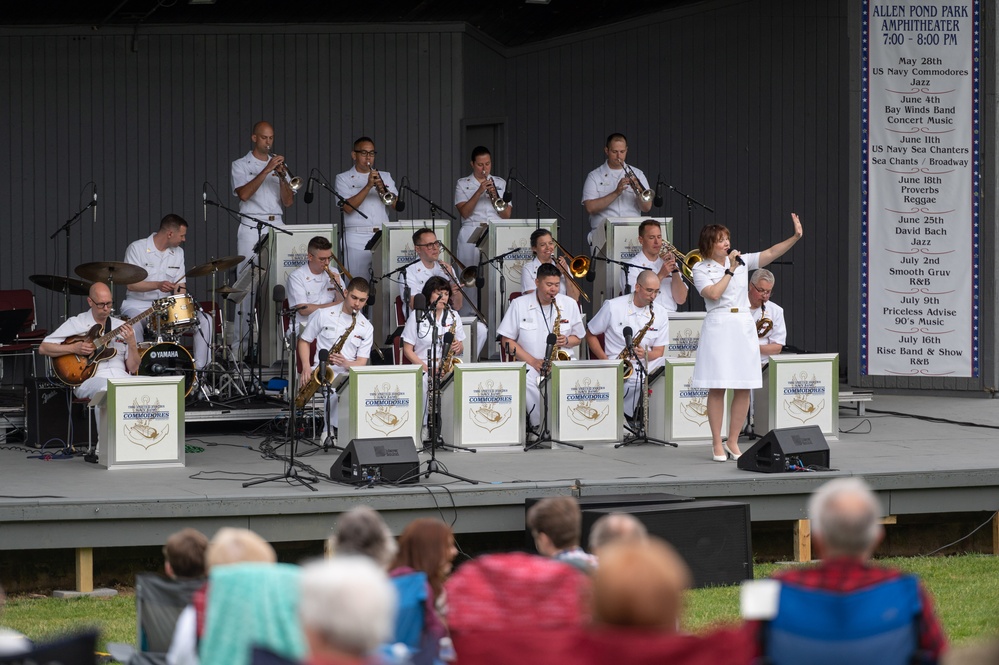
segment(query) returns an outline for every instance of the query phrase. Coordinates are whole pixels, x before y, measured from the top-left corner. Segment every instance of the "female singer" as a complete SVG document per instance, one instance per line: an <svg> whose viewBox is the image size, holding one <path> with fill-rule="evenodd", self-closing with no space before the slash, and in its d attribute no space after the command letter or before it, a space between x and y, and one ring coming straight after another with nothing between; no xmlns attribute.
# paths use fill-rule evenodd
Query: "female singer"
<svg viewBox="0 0 999 665"><path fill-rule="evenodd" d="M693 377L694 388L709 388L707 407L713 446L713 460L721 462L739 458L738 437L747 416L751 389L762 387L759 342L748 299L748 276L750 271L766 266L787 252L802 236L802 226L797 215L792 213L794 235L762 252L740 255L739 251L730 248L730 232L725 226L708 224L701 230L698 247L703 259L693 267L694 286L704 299L707 311L702 329ZM727 444L723 446L721 434L726 389L734 390Z"/></svg>
<svg viewBox="0 0 999 665"><path fill-rule="evenodd" d="M433 332L427 317L432 315L437 329L437 339L436 358L438 365L443 359L443 352L442 348L444 335L454 326L454 340L451 347L457 357L462 353L465 334L459 314L449 307L451 291L449 282L440 276L432 276L425 282L422 292L430 312L414 309L410 312L402 334L404 358L410 363L423 366L424 422L426 421L429 399L427 392L427 379L429 368L429 352L433 343Z"/></svg>
<svg viewBox="0 0 999 665"><path fill-rule="evenodd" d="M547 263L558 264L564 272L561 278L560 291L561 295L567 295L578 302L580 297L580 291L576 284L566 279L564 275L569 273L570 267L564 257L554 258L556 244L551 232L546 229L537 229L530 236L531 247L536 256L533 260L524 264L521 271L521 279L522 293L527 294L536 290L536 281L538 268L543 264Z"/></svg>

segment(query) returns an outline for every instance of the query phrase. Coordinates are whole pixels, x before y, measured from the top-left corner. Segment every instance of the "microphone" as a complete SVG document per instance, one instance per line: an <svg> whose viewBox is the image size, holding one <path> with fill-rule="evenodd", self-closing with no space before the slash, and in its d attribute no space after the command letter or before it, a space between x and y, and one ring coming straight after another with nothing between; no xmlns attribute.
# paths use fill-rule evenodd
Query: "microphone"
<svg viewBox="0 0 999 665"><path fill-rule="evenodd" d="M414 298L414 309L417 313L417 321L426 316L427 304L426 297L421 293L417 293Z"/></svg>
<svg viewBox="0 0 999 665"><path fill-rule="evenodd" d="M97 187L95 182L93 188L93 223L96 224L97 198Z"/></svg>
<svg viewBox="0 0 999 665"><path fill-rule="evenodd" d="M446 357L454 340L454 335L449 331L443 335L442 344L441 355L441 359Z"/></svg>
<svg viewBox="0 0 999 665"><path fill-rule="evenodd" d="M736 262L740 265L745 265L745 263L742 259L741 256L737 256L739 257L736 257ZM730 249L728 252L730 255L732 251L736 251L734 249Z"/></svg>
<svg viewBox="0 0 999 665"><path fill-rule="evenodd" d="M548 360L551 356L555 346L557 342L557 336L553 333L549 333L546 340L546 344L545 353L544 357L543 362L547 364Z"/></svg>
<svg viewBox="0 0 999 665"><path fill-rule="evenodd" d="M514 169L512 167L508 173L506 188L502 198L503 202L510 203L512 200L512 194L510 184L513 180Z"/></svg>
<svg viewBox="0 0 999 665"><path fill-rule="evenodd" d="M203 222L207 225L207 180L203 184Z"/></svg>
<svg viewBox="0 0 999 665"><path fill-rule="evenodd" d="M306 192L304 196L304 204L311 204L314 199L313 186L315 178L310 175L307 186Z"/></svg>
<svg viewBox="0 0 999 665"><path fill-rule="evenodd" d="M633 345L633 330L629 325L623 329L623 333L625 345L626 349L632 349Z"/></svg>
<svg viewBox="0 0 999 665"><path fill-rule="evenodd" d="M153 363L150 368L150 373L155 376L161 375L165 373L166 367L159 363Z"/></svg>
<svg viewBox="0 0 999 665"><path fill-rule="evenodd" d="M395 208L396 212L400 213L405 210L405 204L404 195L407 188L408 179L405 175L401 180L401 185L399 189L399 194L397 198Z"/></svg>
<svg viewBox="0 0 999 665"><path fill-rule="evenodd" d="M595 270L596 248L595 246L591 252L591 256L588 270L585 276L585 280L590 283L594 282L596 278Z"/></svg>
<svg viewBox="0 0 999 665"><path fill-rule="evenodd" d="M273 301L280 304L285 300L286 296L286 290L284 285L280 284L276 284L273 289Z"/></svg>
<svg viewBox="0 0 999 665"><path fill-rule="evenodd" d="M325 377L327 373L327 369L330 352L326 349L320 349L318 353L319 365L319 370L318 375L321 382L325 382Z"/></svg>
<svg viewBox="0 0 999 665"><path fill-rule="evenodd" d="M662 193L662 185L661 174L657 177L657 181L655 187L655 196L652 204L656 207L662 207L664 200Z"/></svg>

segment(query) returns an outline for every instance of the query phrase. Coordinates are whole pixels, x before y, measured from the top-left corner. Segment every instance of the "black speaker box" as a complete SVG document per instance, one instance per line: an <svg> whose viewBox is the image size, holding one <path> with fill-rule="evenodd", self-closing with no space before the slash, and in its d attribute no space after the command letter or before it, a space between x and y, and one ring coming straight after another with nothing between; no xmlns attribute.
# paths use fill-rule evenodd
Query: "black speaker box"
<svg viewBox="0 0 999 665"><path fill-rule="evenodd" d="M737 463L739 469L767 473L775 473L786 472L792 464L804 466L816 466L828 469L830 465L830 451L824 436L818 426L786 428L772 430L741 455Z"/></svg>
<svg viewBox="0 0 999 665"><path fill-rule="evenodd" d="M646 493L640 494L590 495L578 497L577 501L582 509L593 508L609 508L616 511L619 507L628 506L654 505L694 501L693 497L664 493ZM540 497L525 499L525 550L530 553L537 553L532 533L526 525L526 518L527 512L533 505L542 500ZM586 545L585 537L581 544Z"/></svg>
<svg viewBox="0 0 999 665"><path fill-rule="evenodd" d="M590 529L599 518L613 512L621 512L631 514L642 522L650 534L666 540L673 546L691 569L694 587L735 584L753 577L750 513L749 504L707 500L667 504L639 506L622 506L606 508L587 508L583 510L583 542L587 542Z"/></svg>
<svg viewBox="0 0 999 665"><path fill-rule="evenodd" d="M86 446L88 442L88 411L84 403L72 403L73 397L72 388L44 378L29 378L25 383L26 444L38 448L64 448L69 443ZM71 411L73 416L72 433L72 442L66 441L69 430L69 415ZM93 428L92 440L96 445L97 439L96 427L90 423Z"/></svg>
<svg viewBox="0 0 999 665"><path fill-rule="evenodd" d="M335 481L357 484L363 484L381 481L401 483L417 483L419 478L419 463L414 441L410 436L390 438L360 439L351 440L330 469L330 477Z"/></svg>

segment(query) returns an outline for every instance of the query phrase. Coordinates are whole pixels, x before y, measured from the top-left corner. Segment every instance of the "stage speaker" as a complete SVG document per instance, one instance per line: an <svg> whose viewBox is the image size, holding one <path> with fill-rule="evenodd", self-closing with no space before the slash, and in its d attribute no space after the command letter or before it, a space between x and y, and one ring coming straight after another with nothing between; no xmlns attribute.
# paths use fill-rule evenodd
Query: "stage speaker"
<svg viewBox="0 0 999 665"><path fill-rule="evenodd" d="M829 447L818 425L806 427L786 428L772 430L741 455L737 463L739 469L768 473L777 473L789 471L792 466L829 468L830 462Z"/></svg>
<svg viewBox="0 0 999 665"><path fill-rule="evenodd" d="M631 506L654 505L694 501L693 497L664 493L647 493L643 494L624 494L588 495L576 498L582 510L589 508L607 508L613 511L622 507ZM525 550L529 553L537 553L532 533L526 525L526 519L527 513L533 505L542 500L542 497L533 497L525 499ZM586 538L580 543L586 547Z"/></svg>
<svg viewBox="0 0 999 665"><path fill-rule="evenodd" d="M668 504L583 509L583 543L587 542L590 529L599 518L613 512L621 512L631 514L642 522L650 534L669 542L677 551L691 569L694 587L736 584L753 577L750 513L750 504L709 500Z"/></svg>
<svg viewBox="0 0 999 665"><path fill-rule="evenodd" d="M73 416L72 437L72 444L86 446L88 442L88 433L87 429L89 413L84 403L72 403L73 397L72 388L45 378L29 378L25 383L26 444L38 448L66 448L69 429L69 415L71 411ZM96 426L91 440L96 443L97 439Z"/></svg>
<svg viewBox="0 0 999 665"><path fill-rule="evenodd" d="M364 484L382 481L397 483L417 483L419 478L419 462L414 441L410 436L391 438L357 439L351 440L330 469L330 477L335 481L357 484Z"/></svg>

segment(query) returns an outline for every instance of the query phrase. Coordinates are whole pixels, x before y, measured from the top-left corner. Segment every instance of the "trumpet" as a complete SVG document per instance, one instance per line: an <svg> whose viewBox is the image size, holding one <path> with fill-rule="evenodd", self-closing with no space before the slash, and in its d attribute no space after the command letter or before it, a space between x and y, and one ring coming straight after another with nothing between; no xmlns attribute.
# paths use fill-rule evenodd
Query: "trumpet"
<svg viewBox="0 0 999 665"><path fill-rule="evenodd" d="M644 186L631 167L626 162L622 161L622 167L636 195L644 204L652 201L655 195L652 189L644 188Z"/></svg>
<svg viewBox="0 0 999 665"><path fill-rule="evenodd" d="M297 192L302 187L302 178L294 176L287 164L283 162L280 166L283 167L283 173L278 173L275 168L275 176L283 179L286 175L289 179L288 182L289 186L292 190ZM269 158L274 158L275 154L269 153Z"/></svg>
<svg viewBox="0 0 999 665"><path fill-rule="evenodd" d="M465 267L447 247L444 243L439 242L440 246L448 255L460 271L460 278L456 280L453 274L443 262L441 262L442 269L445 274L447 279L461 288L475 287L478 275L478 271L477 267ZM484 324L487 320L483 313L472 302L468 302L469 306Z"/></svg>
<svg viewBox="0 0 999 665"><path fill-rule="evenodd" d="M367 163L368 168L373 172L375 180L375 185L379 196L384 205L391 206L396 202L397 198L385 185L378 171L372 168L369 160Z"/></svg>
<svg viewBox="0 0 999 665"><path fill-rule="evenodd" d="M505 211L508 205L506 201L498 195L498 192L495 187L495 183L490 176L489 183L492 186L485 189L490 199L493 207L497 213L501 213Z"/></svg>
<svg viewBox="0 0 999 665"><path fill-rule="evenodd" d="M675 257L680 269L683 278L692 283L692 269L696 263L700 262L703 258L697 248L693 249L686 254L681 253L677 248L670 243L664 240L660 253L660 258L664 258L671 253Z"/></svg>
<svg viewBox="0 0 999 665"><path fill-rule="evenodd" d="M557 248L561 251L563 255L569 264L569 273L553 258L553 263L565 277L570 282L577 288L581 296L586 302L590 302L590 298L575 280L583 277L589 272L590 266L590 258L585 256L574 256L569 253L565 249L558 241L553 238Z"/></svg>

